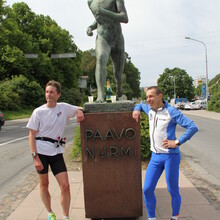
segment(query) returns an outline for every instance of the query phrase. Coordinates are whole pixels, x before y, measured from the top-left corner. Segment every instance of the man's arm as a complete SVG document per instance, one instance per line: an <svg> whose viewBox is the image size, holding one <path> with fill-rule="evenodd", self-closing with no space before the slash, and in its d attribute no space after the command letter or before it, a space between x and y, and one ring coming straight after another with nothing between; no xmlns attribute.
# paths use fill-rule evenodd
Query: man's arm
<svg viewBox="0 0 220 220"><path fill-rule="evenodd" d="M139 121L141 118L141 112L138 110L134 110L132 114L133 119L137 121L135 122L139 122Z"/></svg>
<svg viewBox="0 0 220 220"><path fill-rule="evenodd" d="M31 153L37 153L36 142L35 138L36 136L37 131L36 131L32 129L30 129L29 132L29 142ZM33 159L35 168L37 168L35 169L39 171L43 170L43 166L37 154Z"/></svg>
<svg viewBox="0 0 220 220"><path fill-rule="evenodd" d="M77 111L77 122L80 122L84 120L85 119L83 111L83 108L79 107Z"/></svg>
<svg viewBox="0 0 220 220"><path fill-rule="evenodd" d="M181 145L187 141L190 140L193 135L198 131L198 127L196 125L193 121L182 114L178 109L174 108L171 109L173 110L169 113L173 116L172 117L176 122L178 124L182 127L186 129L186 130L180 138L178 138L178 144L176 144L175 140L169 140L165 139L163 142L163 147L166 148L175 148L179 145Z"/></svg>

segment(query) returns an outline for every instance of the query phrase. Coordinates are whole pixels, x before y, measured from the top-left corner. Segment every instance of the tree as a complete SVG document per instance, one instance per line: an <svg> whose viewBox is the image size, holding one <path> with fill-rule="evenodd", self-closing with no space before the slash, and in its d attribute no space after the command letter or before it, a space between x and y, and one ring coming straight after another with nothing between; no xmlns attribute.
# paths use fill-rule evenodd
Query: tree
<svg viewBox="0 0 220 220"><path fill-rule="evenodd" d="M0 105L2 110L18 110L24 108L36 107L43 104L44 102L44 91L41 87L37 82L28 80L27 78L22 75L18 76L11 77L13 78L11 79L7 79L3 80L0 84L0 95L1 93Z"/></svg>
<svg viewBox="0 0 220 220"><path fill-rule="evenodd" d="M38 15L31 11L27 4L22 2L13 4L12 8L7 7L3 8L3 3L1 2L0 7L0 11L4 10L4 19L0 26L4 31L0 32L0 80L1 80L22 74L31 80L35 80L41 84L43 88L46 82L51 79L57 80L69 88L73 87L78 88L78 79L81 74L80 65L81 55L73 41L73 37L68 32L57 25L57 23L48 16ZM69 58L61 60L51 60L51 54L66 53L73 53L77 53L77 56L74 60ZM27 60L24 55L30 53L39 54L37 59Z"/></svg>
<svg viewBox="0 0 220 220"><path fill-rule="evenodd" d="M138 70L131 61L131 59L126 52L126 59L124 68L123 81L123 86L122 84L123 90L123 94L124 94L130 99L133 97L140 97L141 92L140 91L140 73ZM96 60L95 56L90 55L94 51L91 50L82 52L82 58L80 67L84 75L88 76L88 87L96 88L95 72L96 64ZM111 83L111 87L113 91L114 94L116 90L116 82L114 76L113 70L113 66L111 61L109 58L106 69L107 71L107 79L109 79Z"/></svg>
<svg viewBox="0 0 220 220"><path fill-rule="evenodd" d="M216 75L209 83L210 100L208 104L208 110L218 112L220 112L220 74Z"/></svg>
<svg viewBox="0 0 220 220"><path fill-rule="evenodd" d="M124 70L124 74L126 74L126 83L128 83L130 87L133 92L132 96L137 98L141 96L140 83L140 72L138 70L131 61L131 57L126 53L126 60Z"/></svg>
<svg viewBox="0 0 220 220"><path fill-rule="evenodd" d="M91 54L94 51L92 50L88 50L83 52L82 53L82 57L81 61L80 68L82 71L82 75L87 76L88 76L88 87L96 88L95 72L96 64L96 57Z"/></svg>
<svg viewBox="0 0 220 220"><path fill-rule="evenodd" d="M194 98L195 94L195 89L193 85L193 81L192 77L187 74L186 71L179 68L176 68L172 69L166 68L163 73L164 74L161 74L157 81L158 86L160 87L163 92L164 98L165 99L171 98L174 97L174 86L175 84L175 89L176 97L184 97L189 99L190 100Z"/></svg>

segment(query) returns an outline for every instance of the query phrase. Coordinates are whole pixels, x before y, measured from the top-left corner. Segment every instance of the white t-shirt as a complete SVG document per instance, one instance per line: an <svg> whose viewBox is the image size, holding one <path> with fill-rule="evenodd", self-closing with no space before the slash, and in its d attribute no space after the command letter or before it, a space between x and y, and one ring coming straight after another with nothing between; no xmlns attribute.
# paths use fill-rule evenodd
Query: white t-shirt
<svg viewBox="0 0 220 220"><path fill-rule="evenodd" d="M65 103L57 103L56 107L52 108L47 107L47 105L45 104L35 109L32 114L27 125L28 128L37 131L36 137L46 137L51 138L56 140L59 138L57 137L63 138L64 131L65 127L66 124L69 119L75 116L78 109L78 107ZM36 140L37 153L45 155L52 156L65 152L62 146L56 147L55 144L47 141Z"/></svg>

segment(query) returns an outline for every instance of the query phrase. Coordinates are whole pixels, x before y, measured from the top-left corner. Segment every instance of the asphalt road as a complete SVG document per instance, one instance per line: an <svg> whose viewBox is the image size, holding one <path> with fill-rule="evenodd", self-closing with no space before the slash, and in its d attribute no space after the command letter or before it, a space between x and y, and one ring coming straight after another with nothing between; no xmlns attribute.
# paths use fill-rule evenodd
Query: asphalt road
<svg viewBox="0 0 220 220"><path fill-rule="evenodd" d="M30 152L28 140L28 130L26 127L27 119L22 120L12 121L6 121L5 127L3 125L0 135L0 195L0 199L2 198L22 180L26 176L32 171L34 170L32 159ZM70 120L66 126L65 130L64 135L67 138L67 142L72 141L73 139L74 130L78 125L75 118Z"/></svg>
<svg viewBox="0 0 220 220"><path fill-rule="evenodd" d="M192 139L183 144L180 148L182 154L182 159L186 160L191 166L199 172L201 176L216 184L220 184L220 146L219 141L220 121L215 119L196 116L185 115L194 121L198 125L199 130ZM177 139L180 135L185 130L179 126L177 126Z"/></svg>

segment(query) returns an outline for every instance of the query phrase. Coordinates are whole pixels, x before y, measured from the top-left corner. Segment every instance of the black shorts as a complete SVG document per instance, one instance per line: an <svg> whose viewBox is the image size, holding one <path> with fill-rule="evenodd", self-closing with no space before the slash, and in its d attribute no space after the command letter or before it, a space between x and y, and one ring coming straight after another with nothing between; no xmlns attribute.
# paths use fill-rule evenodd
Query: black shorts
<svg viewBox="0 0 220 220"><path fill-rule="evenodd" d="M44 174L48 173L48 168L50 164L50 167L54 176L62 172L66 172L67 171L63 156L63 154L58 154L54 156L50 156L39 154L38 155L43 165L44 169L40 171L37 171L39 175L40 174Z"/></svg>

